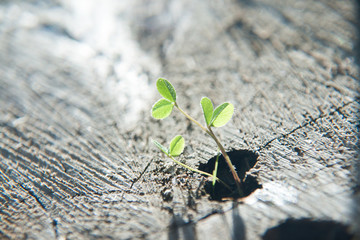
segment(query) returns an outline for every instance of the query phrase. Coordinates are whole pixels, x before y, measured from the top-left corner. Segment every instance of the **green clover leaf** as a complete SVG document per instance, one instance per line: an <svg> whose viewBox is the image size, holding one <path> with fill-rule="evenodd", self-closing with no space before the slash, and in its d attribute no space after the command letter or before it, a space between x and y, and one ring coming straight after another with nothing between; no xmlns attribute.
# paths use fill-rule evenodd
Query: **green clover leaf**
<svg viewBox="0 0 360 240"><path fill-rule="evenodd" d="M167 155L169 155L169 150L161 144L155 140L153 140L153 143L163 152Z"/></svg>
<svg viewBox="0 0 360 240"><path fill-rule="evenodd" d="M234 110L234 106L230 103L223 103L215 109L211 120L210 125L216 127L220 127L226 124L231 118L233 114Z"/></svg>
<svg viewBox="0 0 360 240"><path fill-rule="evenodd" d="M201 104L205 120L205 121L208 127L209 125L210 127L210 123L213 115L213 105L210 99L206 97L203 97L201 100Z"/></svg>
<svg viewBox="0 0 360 240"><path fill-rule="evenodd" d="M162 78L159 78L156 83L157 88L159 92L163 97L171 102L176 102L176 92L174 88L171 83L167 80Z"/></svg>
<svg viewBox="0 0 360 240"><path fill-rule="evenodd" d="M176 135L171 141L169 149L169 154L172 156L179 156L183 151L185 146L185 142L184 138L180 135Z"/></svg>
<svg viewBox="0 0 360 240"><path fill-rule="evenodd" d="M171 102L165 99L160 99L153 105L152 110L152 116L156 119L163 119L169 116L171 113L174 107L174 104Z"/></svg>

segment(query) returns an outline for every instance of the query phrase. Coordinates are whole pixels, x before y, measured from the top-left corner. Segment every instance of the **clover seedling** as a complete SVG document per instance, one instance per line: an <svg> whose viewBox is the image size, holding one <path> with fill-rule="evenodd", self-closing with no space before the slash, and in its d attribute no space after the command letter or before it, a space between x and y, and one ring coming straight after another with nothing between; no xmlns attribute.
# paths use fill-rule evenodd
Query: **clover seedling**
<svg viewBox="0 0 360 240"><path fill-rule="evenodd" d="M224 184L227 188L231 189L228 185L216 177L216 174L212 173L214 174L212 175L206 172L196 169L190 167L185 164L182 163L173 158L176 156L179 156L182 152L185 146L185 142L184 138L180 135L177 135L171 140L169 148L167 148L155 140L153 140L153 143L164 153L171 159L176 163L192 171L197 172L201 174L206 175L213 178L213 186L215 183L215 181L219 181Z"/></svg>
<svg viewBox="0 0 360 240"><path fill-rule="evenodd" d="M154 139L153 141L156 146L168 156L170 157L179 156L182 152L185 146L185 141L183 137L179 135L173 138L170 144L170 145L169 149L168 149L156 141Z"/></svg>
<svg viewBox="0 0 360 240"><path fill-rule="evenodd" d="M202 98L200 103L202 108L206 125L204 126L189 115L179 107L176 101L177 98L175 89L169 81L160 77L156 83L157 88L159 92L163 97L154 104L152 108L152 116L156 119L163 119L169 116L175 107L191 121L197 125L211 137L216 143L227 164L229 167L234 178L240 196L242 196L241 183L239 176L238 176L232 163L223 146L213 132L211 127L220 127L226 124L232 117L234 110L234 106L230 103L227 102L220 105L214 109L213 105L210 99L206 97ZM174 137L170 143L169 149L154 140L154 144L163 152L176 163L192 171L200 173L208 176L213 177L213 185L216 180L222 182L227 188L228 186L222 181L216 177L217 167L217 163L212 175L208 173L192 168L174 159L174 157L181 154L185 145L185 139L179 135Z"/></svg>

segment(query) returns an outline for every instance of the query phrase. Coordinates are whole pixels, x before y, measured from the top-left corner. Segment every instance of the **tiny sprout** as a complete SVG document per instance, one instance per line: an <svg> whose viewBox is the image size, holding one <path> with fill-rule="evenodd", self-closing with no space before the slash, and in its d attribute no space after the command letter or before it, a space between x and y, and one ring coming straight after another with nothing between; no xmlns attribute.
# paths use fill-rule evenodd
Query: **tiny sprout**
<svg viewBox="0 0 360 240"><path fill-rule="evenodd" d="M156 83L157 89L163 98L157 101L152 108L152 116L156 119L164 119L170 115L174 107L175 107L186 117L201 128L204 131L215 141L226 162L230 169L236 183L239 195L243 195L241 188L241 181L235 170L233 165L223 146L213 132L211 127L222 127L231 119L234 111L234 106L230 103L227 102L220 105L214 109L213 104L209 98L203 97L200 102L204 116L206 125L204 126L193 118L178 106L176 100L177 98L175 89L169 81L160 77ZM178 135L173 138L170 143L169 149L154 140L153 141L156 146L176 163L192 171L200 173L208 176L213 177L213 186L215 181L219 181L229 188L225 183L216 177L217 169L217 165L215 168L212 175L208 173L192 168L174 159L173 157L178 156L182 153L186 142L182 136Z"/></svg>
<svg viewBox="0 0 360 240"><path fill-rule="evenodd" d="M170 156L179 156L183 151L185 146L185 142L184 138L180 135L176 135L171 141L170 144L169 149L168 149L155 140L153 140L154 144L163 152L167 155Z"/></svg>
<svg viewBox="0 0 360 240"><path fill-rule="evenodd" d="M172 156L178 156L183 152L185 145L185 141L183 137L179 135L175 137L171 141L169 149L169 154Z"/></svg>
<svg viewBox="0 0 360 240"><path fill-rule="evenodd" d="M205 121L208 127L220 127L224 125L230 120L232 116L234 111L234 106L230 103L224 103L219 106L213 111L213 105L210 99L206 97L202 97L201 104L204 115Z"/></svg>
<svg viewBox="0 0 360 240"><path fill-rule="evenodd" d="M164 146L155 140L153 140L153 143L164 153L177 164L190 170L191 171L199 173L213 178L213 185L214 187L216 181L217 181L221 182L224 186L230 190L232 189L224 182L220 179L216 177L217 167L214 170L212 175L206 172L196 169L192 168L189 166L174 159L174 157L179 155L181 154L183 150L185 145L185 141L183 137L179 135L173 138L170 143L169 149Z"/></svg>

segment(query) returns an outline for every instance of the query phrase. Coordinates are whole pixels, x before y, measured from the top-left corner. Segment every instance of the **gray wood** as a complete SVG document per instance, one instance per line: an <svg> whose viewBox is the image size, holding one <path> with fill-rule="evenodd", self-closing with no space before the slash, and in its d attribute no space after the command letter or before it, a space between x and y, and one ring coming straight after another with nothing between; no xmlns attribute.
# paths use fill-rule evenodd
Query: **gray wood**
<svg viewBox="0 0 360 240"><path fill-rule="evenodd" d="M0 216L0 239L259 239L269 229L290 218L311 218L317 220L332 220L349 226L352 233L359 230L359 186L357 166L358 118L359 103L357 96L359 75L355 59L357 24L356 1L276 1L272 0L246 1L103 1L0 1L0 8ZM151 138L165 143L177 134L182 134L188 144L180 160L196 168L216 154L216 144L176 111L169 119L158 121L150 118L149 110L159 96L155 90L155 80L161 76L168 78L176 86L180 105L196 118L202 119L199 103L201 96L208 96L217 104L229 100L236 106L234 118L227 126L216 130L227 149L245 149L257 152L260 156L256 165L248 174L255 176L263 187L238 203L210 201L207 195L196 196L204 181L202 177L174 165L151 144ZM167 202L166 194L173 198Z"/></svg>

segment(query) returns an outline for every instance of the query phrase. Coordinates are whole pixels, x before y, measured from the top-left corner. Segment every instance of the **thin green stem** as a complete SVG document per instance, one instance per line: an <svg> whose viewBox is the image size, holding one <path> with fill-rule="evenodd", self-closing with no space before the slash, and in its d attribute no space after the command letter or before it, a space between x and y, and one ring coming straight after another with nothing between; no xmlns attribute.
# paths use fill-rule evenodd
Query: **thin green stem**
<svg viewBox="0 0 360 240"><path fill-rule="evenodd" d="M199 127L209 134L209 133L206 127L205 127L200 123L193 118L180 108L177 104L176 102L174 105L183 115L184 115L191 121L198 125Z"/></svg>
<svg viewBox="0 0 360 240"><path fill-rule="evenodd" d="M211 177L220 182L227 188L230 190L231 190L230 186L229 186L223 181L215 176L212 175L206 172L196 169L193 168L188 166L189 165L184 164L179 161L178 161L171 156L172 155L166 154L168 157L176 163L194 172L195 172Z"/></svg>
<svg viewBox="0 0 360 240"><path fill-rule="evenodd" d="M243 193L241 189L241 181L230 159L224 148L218 139L213 132L210 126L209 125L208 129L210 133L210 136L214 139L220 150L226 162L229 167L232 174L235 180L236 186L237 184L238 193L239 191L240 196L243 196Z"/></svg>
<svg viewBox="0 0 360 240"><path fill-rule="evenodd" d="M228 165L233 176L240 196L243 196L243 193L241 189L241 181L231 161L224 148L218 139L213 132L210 126L205 127L193 118L179 107L176 102L175 102L174 106L184 115L191 121L193 122L197 125L209 135L211 136L216 143L222 154L227 164Z"/></svg>
<svg viewBox="0 0 360 240"><path fill-rule="evenodd" d="M213 173L212 176L213 174L213 178L212 185L214 191L215 183L216 183L215 179L217 175L218 167L218 162L220 154L221 153L217 154L217 156L215 162Z"/></svg>

